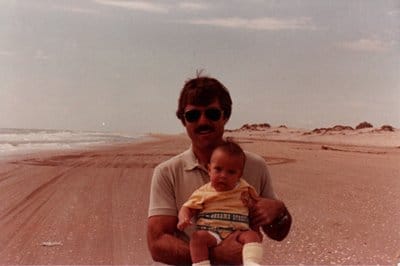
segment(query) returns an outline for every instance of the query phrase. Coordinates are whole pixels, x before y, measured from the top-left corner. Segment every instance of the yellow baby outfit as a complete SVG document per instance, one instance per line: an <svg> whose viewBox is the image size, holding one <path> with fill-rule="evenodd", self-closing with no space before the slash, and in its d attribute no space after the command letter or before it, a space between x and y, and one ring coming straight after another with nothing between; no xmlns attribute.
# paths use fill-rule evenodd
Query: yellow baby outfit
<svg viewBox="0 0 400 266"><path fill-rule="evenodd" d="M211 231L217 233L223 240L232 232L236 230L249 230L249 208L256 197L257 199L257 193L253 187L247 183L244 179L240 179L238 185L233 189L228 191L218 192L212 187L210 182L204 185L195 191L184 205L189 208L200 210L196 224L198 229Z"/></svg>

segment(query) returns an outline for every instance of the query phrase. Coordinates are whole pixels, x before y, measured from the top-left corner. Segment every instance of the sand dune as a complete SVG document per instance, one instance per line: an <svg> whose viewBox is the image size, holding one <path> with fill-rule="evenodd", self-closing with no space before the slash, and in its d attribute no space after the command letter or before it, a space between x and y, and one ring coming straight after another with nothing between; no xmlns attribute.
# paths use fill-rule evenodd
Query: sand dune
<svg viewBox="0 0 400 266"><path fill-rule="evenodd" d="M400 130L389 126L383 126L380 128L369 128L353 129L348 126L340 126L340 125L329 128L318 128L310 131L305 129L289 128L285 126L273 127L267 127L262 124L259 126L255 124L251 126L244 126L240 129L234 130L230 130L227 135L244 139L248 138L273 141L282 141L301 142L327 144L335 144L359 146L380 147L400 147Z"/></svg>
<svg viewBox="0 0 400 266"><path fill-rule="evenodd" d="M147 250L145 232L150 179L154 165L188 148L189 140L183 135L170 136L154 135L151 141L89 150L57 152L44 152L7 160L0 162L0 264L151 264L152 260ZM400 146L398 132L372 132L368 129L340 134L323 135L303 134L304 131L280 127L257 131L253 130L234 131L226 134L239 141L244 148L258 153L265 158L270 167L276 192L286 202L294 217L293 229L283 242L264 240L264 263L269 264L395 264L400 261Z"/></svg>

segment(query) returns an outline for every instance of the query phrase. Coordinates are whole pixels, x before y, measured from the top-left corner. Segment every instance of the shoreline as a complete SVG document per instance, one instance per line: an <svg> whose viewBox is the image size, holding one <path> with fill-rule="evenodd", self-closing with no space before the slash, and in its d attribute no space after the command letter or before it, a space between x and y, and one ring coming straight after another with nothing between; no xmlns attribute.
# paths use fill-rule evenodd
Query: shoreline
<svg viewBox="0 0 400 266"><path fill-rule="evenodd" d="M271 127L266 129L259 130L227 130L224 135L226 137L231 137L242 140L240 142L251 141L256 141L306 144L329 145L349 147L378 148L400 148L400 129L396 129L392 132L380 131L376 128L360 130L340 130L331 132L319 133L313 133L307 130L294 128ZM95 150L99 150L129 145L162 139L166 137L180 137L187 138L186 133L163 134L165 133L147 133L141 135L132 141L121 141L98 144L86 144L65 148L38 148L19 151L13 151L0 153L0 161L6 161L10 158L15 159L21 158L27 156L32 156L39 155L43 153L50 153L55 154L69 152L78 152Z"/></svg>
<svg viewBox="0 0 400 266"><path fill-rule="evenodd" d="M135 139L128 141L124 142L124 141L104 143L100 144L90 144L78 145L73 147L63 148L40 148L17 151L6 152L0 153L0 162L6 162L10 160L15 160L27 157L40 156L47 154L52 154L54 155L68 153L76 153L88 151L108 149L111 148L117 148L122 146L131 145L144 142L157 141L159 134L149 134L143 135Z"/></svg>

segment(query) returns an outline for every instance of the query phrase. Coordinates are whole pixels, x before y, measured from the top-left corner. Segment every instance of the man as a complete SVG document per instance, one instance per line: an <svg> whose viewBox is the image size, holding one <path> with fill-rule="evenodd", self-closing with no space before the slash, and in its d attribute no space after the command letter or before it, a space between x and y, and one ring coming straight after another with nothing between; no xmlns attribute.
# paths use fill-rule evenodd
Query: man
<svg viewBox="0 0 400 266"><path fill-rule="evenodd" d="M147 237L149 250L154 260L160 262L168 264L191 264L191 260L187 236L191 233L184 235L177 229L178 212L182 205L189 197L193 191L209 181L206 167L213 150L223 139L224 127L230 117L232 101L228 91L218 80L208 77L199 76L186 82L181 92L178 107L176 114L185 128L192 144L190 149L158 165L154 170L151 187ZM259 156L252 153L246 152L246 161L243 178L256 189L261 198L255 204L250 214L252 225L260 228L271 238L277 240L283 240L289 232L291 224L291 217L283 202L276 199L276 196L273 191L268 170L264 160ZM210 251L211 261L216 264L241 264L242 244L238 240L239 231L231 235Z"/></svg>

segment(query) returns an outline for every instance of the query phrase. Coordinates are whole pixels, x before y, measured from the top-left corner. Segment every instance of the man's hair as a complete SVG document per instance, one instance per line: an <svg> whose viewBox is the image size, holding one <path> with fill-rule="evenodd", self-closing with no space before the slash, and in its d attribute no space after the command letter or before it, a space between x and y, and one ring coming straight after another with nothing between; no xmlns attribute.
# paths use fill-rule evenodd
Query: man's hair
<svg viewBox="0 0 400 266"><path fill-rule="evenodd" d="M229 119L231 114L231 110L232 102L230 95L226 87L220 82L217 79L206 76L202 76L201 73L197 73L197 77L189 80L185 82L184 87L182 88L178 102L178 108L176 112L176 116L180 119L183 124L185 124L184 113L184 109L188 104L202 106L206 106L212 103L213 101L218 100L220 104L223 111L224 118Z"/></svg>
<svg viewBox="0 0 400 266"><path fill-rule="evenodd" d="M242 158L243 160L243 165L244 165L246 158L245 154L243 150L240 146L240 145L233 141L233 140L229 138L225 140L220 144L215 147L214 151L216 150L220 150L226 153L230 156L237 156Z"/></svg>

